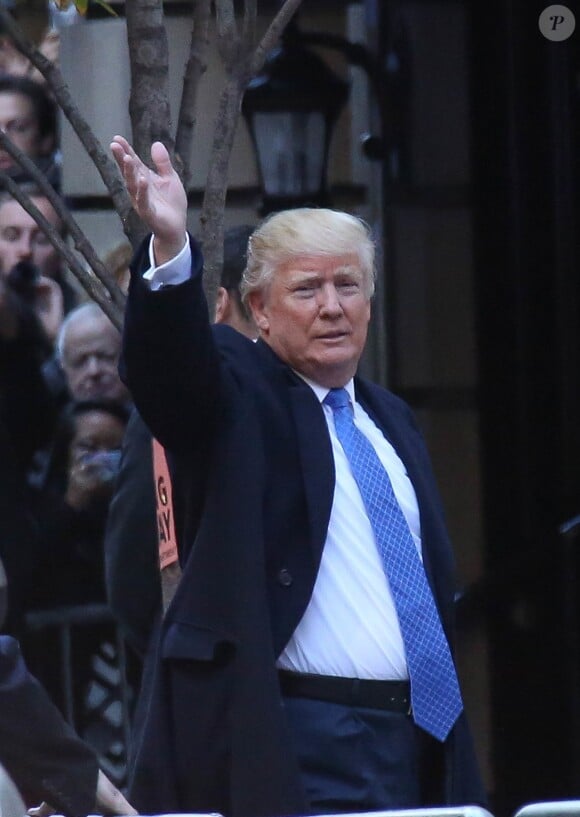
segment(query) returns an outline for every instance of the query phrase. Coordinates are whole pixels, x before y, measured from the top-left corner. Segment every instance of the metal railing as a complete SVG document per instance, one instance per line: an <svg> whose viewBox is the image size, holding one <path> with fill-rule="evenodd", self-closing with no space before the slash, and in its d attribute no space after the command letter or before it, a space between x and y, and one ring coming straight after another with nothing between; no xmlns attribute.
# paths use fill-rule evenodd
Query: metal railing
<svg viewBox="0 0 580 817"><path fill-rule="evenodd" d="M124 639L109 607L105 604L87 604L27 612L25 619L24 642L27 634L35 636L54 633L58 644L61 694L60 706L65 718L81 737L95 749L101 767L117 786L123 790L127 781L127 766L131 737L131 709L134 693L129 682L127 650ZM98 647L89 659L89 685L80 697L75 678L75 638L81 641L90 632Z"/></svg>

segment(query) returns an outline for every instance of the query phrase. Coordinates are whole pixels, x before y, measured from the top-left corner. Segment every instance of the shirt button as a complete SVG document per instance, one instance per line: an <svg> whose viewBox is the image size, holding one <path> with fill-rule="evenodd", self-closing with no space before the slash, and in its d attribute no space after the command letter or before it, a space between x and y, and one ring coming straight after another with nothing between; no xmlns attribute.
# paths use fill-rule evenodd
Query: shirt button
<svg viewBox="0 0 580 817"><path fill-rule="evenodd" d="M285 587L289 587L293 582L293 578L289 570L283 567L278 573L277 578L279 584Z"/></svg>

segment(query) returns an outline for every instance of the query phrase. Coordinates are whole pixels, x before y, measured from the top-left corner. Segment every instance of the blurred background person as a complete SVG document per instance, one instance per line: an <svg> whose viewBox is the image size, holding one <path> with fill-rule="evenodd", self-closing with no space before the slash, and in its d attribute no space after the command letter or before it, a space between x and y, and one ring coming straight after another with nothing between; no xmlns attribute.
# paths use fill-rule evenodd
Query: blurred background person
<svg viewBox="0 0 580 817"><path fill-rule="evenodd" d="M56 105L44 86L28 77L5 74L0 76L0 129L28 158L32 159L54 187L60 188L60 162L57 147L57 122ZM19 183L29 180L29 176L7 152L0 149L0 170L6 173L15 181Z"/></svg>
<svg viewBox="0 0 580 817"><path fill-rule="evenodd" d="M60 255L28 212L7 192L1 192L0 197L0 274L5 277L18 262L26 260L31 262L37 269L40 275L59 281L62 275L62 261ZM33 184L27 184L20 186L57 233L63 236L64 228L60 218L45 195Z"/></svg>
<svg viewBox="0 0 580 817"><path fill-rule="evenodd" d="M48 443L54 428L56 410L52 396L43 378L41 367L47 351L47 340L34 311L14 290L6 280L0 276L0 483L2 487L0 494L0 554L10 581L12 592L11 620L17 620L26 595L26 585L31 566L35 564L40 548L40 528L33 507L33 497L25 479L36 452Z"/></svg>
<svg viewBox="0 0 580 817"><path fill-rule="evenodd" d="M59 409L63 409L71 400L108 399L129 403L130 396L119 376L118 369L121 341L120 333L97 304L89 301L73 309L64 319L59 331L53 355L43 366L43 375ZM42 481L42 475L46 470L47 452L43 459L36 464L34 482Z"/></svg>
<svg viewBox="0 0 580 817"><path fill-rule="evenodd" d="M47 10L43 9L40 5L33 9L26 4L11 4L10 8L11 14L20 25L30 41L37 43L38 50L52 63L58 65L60 53L60 34L58 29L62 27L61 20L75 13L77 9L60 11L53 2L49 1ZM45 78L35 67L17 48L2 24L0 22L0 73L27 77L41 84L45 84ZM42 19L34 19L36 13ZM26 18L32 11L31 20ZM76 14L77 20L80 15Z"/></svg>
<svg viewBox="0 0 580 817"><path fill-rule="evenodd" d="M120 740L120 725L114 717L112 725L105 718L107 706L99 709L104 699L111 696L111 704L119 699L124 681L117 665L105 689L102 685L101 668L112 657L118 661L115 625L105 604L103 536L109 504L118 468L129 409L124 403L108 400L89 400L70 403L63 413L52 448L49 469L44 485L36 491L35 513L40 526L38 556L28 573L22 610L25 627L18 633L26 660L53 700L65 712L71 712L77 732L97 750L101 763L109 775L112 771L106 764L116 761L116 747ZM62 626L69 627L70 647L65 654L62 648ZM71 671L71 689L63 682L63 668L67 664ZM122 782L122 775L113 781L118 785Z"/></svg>
<svg viewBox="0 0 580 817"><path fill-rule="evenodd" d="M87 401L107 401L124 406L128 417L130 400L129 393L119 377L118 368L121 341L120 334L97 304L90 302L75 308L65 319L59 332L55 354L44 363L42 371L46 383L53 397L56 407L62 418L61 430L55 429L47 445L36 453L28 474L29 482L42 497L52 498L56 493L63 499L66 489L62 476L62 429L70 426L70 406Z"/></svg>
<svg viewBox="0 0 580 817"><path fill-rule="evenodd" d="M65 314L73 307L77 299L76 291L66 276L60 255L29 213L7 191L0 191L0 277L6 278L10 277L15 285L21 287L40 320L51 343L55 342ZM22 188L57 233L64 236L64 225L45 195L34 184L22 184Z"/></svg>
<svg viewBox="0 0 580 817"><path fill-rule="evenodd" d="M46 609L60 605L105 602L103 540L108 508L119 466L122 443L130 411L124 403L112 400L95 399L72 402L65 410L58 425L45 484L38 497L37 512L42 524L41 539L43 546L41 558L31 582L27 598L27 606ZM50 582L44 581L47 575L51 576Z"/></svg>
<svg viewBox="0 0 580 817"><path fill-rule="evenodd" d="M129 391L119 378L118 367L121 344L121 335L98 305L91 302L80 306L68 315L64 322L58 339L57 352L71 397L77 400L101 398L129 402Z"/></svg>

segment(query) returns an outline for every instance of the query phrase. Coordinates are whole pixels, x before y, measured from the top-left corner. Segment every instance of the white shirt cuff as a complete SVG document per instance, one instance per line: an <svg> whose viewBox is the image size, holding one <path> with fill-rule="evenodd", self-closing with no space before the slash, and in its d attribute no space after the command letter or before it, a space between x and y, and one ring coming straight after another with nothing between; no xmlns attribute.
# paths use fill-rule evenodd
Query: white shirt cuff
<svg viewBox="0 0 580 817"><path fill-rule="evenodd" d="M153 237L151 238L149 246L149 257L150 265L148 270L143 274L143 278L149 282L150 289L155 291L166 285L177 285L182 283L189 279L191 274L191 265L192 257L188 238L186 235L185 243L178 255L161 265L156 267L153 249Z"/></svg>

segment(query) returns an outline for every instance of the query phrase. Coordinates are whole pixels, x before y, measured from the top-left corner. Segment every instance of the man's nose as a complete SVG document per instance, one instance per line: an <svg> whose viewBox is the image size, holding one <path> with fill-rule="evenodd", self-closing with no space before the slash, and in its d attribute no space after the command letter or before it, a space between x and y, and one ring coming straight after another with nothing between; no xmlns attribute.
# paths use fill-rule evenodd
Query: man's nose
<svg viewBox="0 0 580 817"><path fill-rule="evenodd" d="M91 355L86 362L86 369L87 373L91 376L95 376L101 373L101 367L99 360L97 356Z"/></svg>
<svg viewBox="0 0 580 817"><path fill-rule="evenodd" d="M32 257L32 242L30 236L22 235L18 240L15 247L17 255L20 260Z"/></svg>
<svg viewBox="0 0 580 817"><path fill-rule="evenodd" d="M329 284L322 287L320 297L320 312L325 315L332 316L341 314L343 310L341 301L336 287L332 284Z"/></svg>

